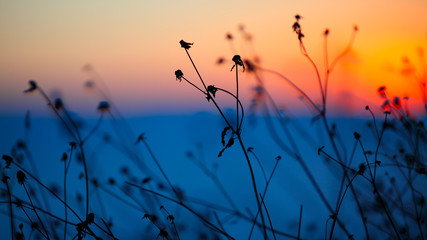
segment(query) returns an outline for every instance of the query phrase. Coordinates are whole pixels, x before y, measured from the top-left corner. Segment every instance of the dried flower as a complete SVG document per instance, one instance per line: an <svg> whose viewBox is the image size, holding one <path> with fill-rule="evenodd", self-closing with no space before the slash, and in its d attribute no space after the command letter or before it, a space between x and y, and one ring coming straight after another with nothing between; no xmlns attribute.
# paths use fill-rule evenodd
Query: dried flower
<svg viewBox="0 0 427 240"><path fill-rule="evenodd" d="M176 80L182 81L183 76L184 76L182 71L179 69L175 71Z"/></svg>
<svg viewBox="0 0 427 240"><path fill-rule="evenodd" d="M5 175L2 177L2 182L6 184L7 184L7 183L10 178L9 176Z"/></svg>
<svg viewBox="0 0 427 240"><path fill-rule="evenodd" d="M160 229L160 231L156 238L161 237L162 237L162 239L168 238L168 232L164 229Z"/></svg>
<svg viewBox="0 0 427 240"><path fill-rule="evenodd" d="M60 98L56 98L58 99L55 99L55 101L54 105L56 110L61 110L63 107L63 103L61 99Z"/></svg>
<svg viewBox="0 0 427 240"><path fill-rule="evenodd" d="M172 223L174 223L174 216L170 214L169 214L166 219L170 221Z"/></svg>
<svg viewBox="0 0 427 240"><path fill-rule="evenodd" d="M385 89L386 91L386 86L382 86L377 89L379 90L377 90L381 97L385 97L386 96Z"/></svg>
<svg viewBox="0 0 427 240"><path fill-rule="evenodd" d="M63 153L61 160L62 161L66 161L68 159L68 155L65 153Z"/></svg>
<svg viewBox="0 0 427 240"><path fill-rule="evenodd" d="M357 140L361 139L360 138L360 134L356 132L354 132L354 138Z"/></svg>
<svg viewBox="0 0 427 240"><path fill-rule="evenodd" d="M8 155L4 155L3 154L2 159L6 161L6 167L4 168L9 168L11 164L13 161L12 157L11 157Z"/></svg>
<svg viewBox="0 0 427 240"><path fill-rule="evenodd" d="M366 165L362 163L362 164L359 165L359 168L357 173L361 175L363 175L366 169Z"/></svg>
<svg viewBox="0 0 427 240"><path fill-rule="evenodd" d="M75 149L76 147L76 142L69 142L69 144L71 148L71 149Z"/></svg>
<svg viewBox="0 0 427 240"><path fill-rule="evenodd" d="M25 181L27 178L24 172L20 171L18 171L17 174L18 183L22 185L26 182Z"/></svg>
<svg viewBox="0 0 427 240"><path fill-rule="evenodd" d="M93 214L95 213L89 213L87 216L86 220L84 221L88 224L90 224L94 222L95 215Z"/></svg>
<svg viewBox="0 0 427 240"><path fill-rule="evenodd" d="M324 34L326 36L330 35L329 34L329 29L325 29Z"/></svg>
<svg viewBox="0 0 427 240"><path fill-rule="evenodd" d="M247 67L249 72L251 72L255 71L256 68L254 64L250 60L246 59L245 61L244 59L244 63Z"/></svg>
<svg viewBox="0 0 427 240"><path fill-rule="evenodd" d="M233 37L231 33L227 33L226 35L226 39L229 40L233 40Z"/></svg>
<svg viewBox="0 0 427 240"><path fill-rule="evenodd" d="M181 40L180 43L181 47L187 50L190 49L193 44L194 43L190 43L183 41L185 40Z"/></svg>
<svg viewBox="0 0 427 240"><path fill-rule="evenodd" d="M84 87L85 87L89 89L93 88L95 86L95 82L91 79L89 79L85 82Z"/></svg>
<svg viewBox="0 0 427 240"><path fill-rule="evenodd" d="M301 27L299 23L299 21L302 17L301 16L297 14L296 16L295 14L295 18L296 20L292 26L294 32L296 32L298 36L299 41L301 41L304 36L302 33Z"/></svg>
<svg viewBox="0 0 427 240"><path fill-rule="evenodd" d="M244 66L242 59L241 59L240 55L234 55L232 59L233 63L234 61L236 65Z"/></svg>
<svg viewBox="0 0 427 240"><path fill-rule="evenodd" d="M144 178L141 182L143 183L141 184L146 184L151 181L151 178L149 177Z"/></svg>
<svg viewBox="0 0 427 240"><path fill-rule="evenodd" d="M219 57L216 63L219 65L223 63L224 63L225 59L224 57Z"/></svg>
<svg viewBox="0 0 427 240"><path fill-rule="evenodd" d="M109 111L110 107L110 104L106 101L101 101L98 106L97 108L99 112L104 112Z"/></svg>
<svg viewBox="0 0 427 240"><path fill-rule="evenodd" d="M26 91L25 89L24 93L28 93L32 92L37 89L37 83L33 80L29 80L29 84L30 86Z"/></svg>
<svg viewBox="0 0 427 240"><path fill-rule="evenodd" d="M207 91L212 94L213 97L215 97L215 95L218 90L219 89L213 86L214 85L210 85L207 87Z"/></svg>

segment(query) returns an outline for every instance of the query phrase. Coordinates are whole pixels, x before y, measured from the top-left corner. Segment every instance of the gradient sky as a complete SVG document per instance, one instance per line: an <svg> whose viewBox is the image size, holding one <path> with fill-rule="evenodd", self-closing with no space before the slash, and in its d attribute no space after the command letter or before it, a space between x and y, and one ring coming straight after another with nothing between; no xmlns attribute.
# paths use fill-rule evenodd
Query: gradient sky
<svg viewBox="0 0 427 240"><path fill-rule="evenodd" d="M420 103L421 95L415 78L401 75L402 60L405 56L415 65L415 71L422 72L417 54L418 48L427 48L427 0L416 0L340 1L336 0L320 1L309 0L297 1L146 1L104 1L0 1L0 114L24 114L27 109L43 115L46 111L43 100L38 95L24 96L21 91L26 88L28 79L35 79L51 96L61 96L74 111L93 115L100 98L82 88L87 79L93 77L81 70L85 64L90 63L105 83L119 108L128 115L162 114L201 111L210 109L198 92L187 84L175 82L174 71L180 68L188 78L196 80L196 76L184 51L177 42L182 39L194 43L191 53L207 83L234 90L234 75L230 73L231 63L220 66L214 64L219 57L231 58L237 52L244 58L259 56L264 67L274 69L291 78L314 98L318 100L318 90L313 69L300 53L296 36L291 29L295 13L304 16L301 22L307 49L319 66L323 67L323 32L325 28L330 28L329 53L331 57L337 55L347 44L355 24L360 28L352 51L337 67L331 78L330 103L345 102L347 106L359 109L367 104L381 104L375 89L382 85L387 85L390 95L411 96L411 103ZM290 107L297 104L296 94L285 84L274 78L268 79L267 86L280 104ZM241 82L242 97L249 103L251 89L255 82L250 75L242 75ZM248 47L243 41L237 28L241 23L253 37L253 45ZM232 33L235 37L234 45L235 53L225 37L226 33Z"/></svg>

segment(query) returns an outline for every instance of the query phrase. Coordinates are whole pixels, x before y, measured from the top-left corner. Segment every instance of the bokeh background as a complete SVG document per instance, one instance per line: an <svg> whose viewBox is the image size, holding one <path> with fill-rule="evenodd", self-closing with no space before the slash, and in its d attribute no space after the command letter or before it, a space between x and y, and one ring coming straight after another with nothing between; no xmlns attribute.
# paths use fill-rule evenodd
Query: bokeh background
<svg viewBox="0 0 427 240"><path fill-rule="evenodd" d="M87 151L90 156L89 176L98 176L106 186L108 177L114 176L119 181L128 178L122 174L123 167L129 168L136 178L149 176L136 167L117 146L124 144L131 147L156 174L161 176L145 147L133 145L137 135L144 132L154 152L175 184L185 190L188 195L226 205L226 201L207 177L188 156L189 151L204 159L206 166L217 170L217 174L235 200L243 207L254 205L249 176L239 148L227 150L222 159L216 158L220 148L220 132L225 126L212 105L196 90L184 82L176 81L174 71L181 68L187 78L198 84L197 77L179 41L195 42L190 52L206 82L233 92L235 88L234 72L230 72L232 55L239 54L245 59L259 59L261 66L283 73L319 103L320 95L313 68L301 54L297 37L291 27L297 14L302 16L301 24L307 50L324 75L324 29L329 28L328 51L331 60L346 47L355 25L359 29L351 51L339 62L331 76L328 97L328 113L339 128L345 147L349 149L354 145L353 131L359 131L363 136L371 134L364 124L370 116L364 109L367 104L382 119L381 100L376 89L386 85L389 96L409 97L409 106L413 114L423 113L423 103L419 80L426 74L423 52L427 46L427 0L340 1L336 0L272 1L112 1L0 1L0 154L9 154L18 139L25 140L42 173L42 180L61 191L63 162L58 161L64 152L70 152L67 144L71 140L39 94L23 94L32 78L53 98L60 97L79 122L82 131L88 134L100 116L96 106L106 97L87 87L88 80L100 88L120 111L120 121L104 120L100 128L87 144ZM300 205L304 206L304 231L307 238L323 238L324 224L329 214L298 164L290 159L274 144L260 115L257 124L246 118L243 133L247 144L259 152L267 172L272 170L276 156L281 155L285 160L276 173L277 181L272 183L268 204L273 208L272 218L285 231L295 234ZM328 144L326 136L319 125L309 123L312 115L287 83L265 73L266 87L282 109L293 118L295 125L307 130L314 140L310 146L303 135L295 139L305 157L312 160L310 167L331 202L336 200L337 189L336 166L318 161L317 148ZM105 195L106 215L115 218L114 230L125 239L145 236L147 223L141 220L141 213ZM240 73L240 96L245 106L249 106L254 93L255 81L250 73ZM83 190L83 181L77 179L83 168L76 160L70 174L70 192ZM352 231L359 234L363 226L355 217L354 205L345 205L342 215L353 226ZM232 218L227 220L227 229L239 237L247 238L247 224ZM0 233L10 232L6 206L2 205ZM180 219L187 219L186 212L167 202L161 202ZM199 221L190 222L189 232L199 233L206 230ZM233 116L234 102L225 102L226 113ZM25 116L31 116L31 130L24 128ZM92 210L101 216L102 210L96 202ZM375 147L374 137L365 143ZM257 178L262 180L262 173L256 169ZM337 230L337 237L345 237L341 230ZM104 140L110 134L113 141L108 143ZM76 203L76 208L83 212L84 207ZM227 60L221 64L216 63L221 57ZM227 34L234 36L232 41L226 38ZM136 222L137 228L128 228Z"/></svg>

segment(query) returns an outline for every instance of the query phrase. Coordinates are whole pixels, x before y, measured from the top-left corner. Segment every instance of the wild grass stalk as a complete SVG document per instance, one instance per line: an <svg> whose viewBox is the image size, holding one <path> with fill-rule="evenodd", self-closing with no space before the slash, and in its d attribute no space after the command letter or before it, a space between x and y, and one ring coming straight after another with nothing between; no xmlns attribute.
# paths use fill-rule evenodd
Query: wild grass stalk
<svg viewBox="0 0 427 240"><path fill-rule="evenodd" d="M257 203L257 208L261 208L261 203L258 194L255 177L251 163L245 146L241 137L241 131L240 127L243 121L240 120L238 112L239 104L239 98L235 96L236 101L236 105L237 119L236 127L232 126L220 107L215 100L215 94L219 89L211 85L207 87L196 66L188 51L194 43L189 43L182 40L180 42L181 47L184 49L192 64L198 76L204 87L205 91L201 92L205 92L207 100L212 102L222 117L225 121L227 125L228 129L231 129L233 135L235 135L240 145L245 157L249 170L251 177L253 189ZM239 66L244 66L243 62L239 55L235 55L232 59L234 63L232 70L235 66L236 70L236 83L238 86L238 75L237 71ZM262 211L260 211L262 223L263 223L264 239L268 238L267 237L267 232L266 232L264 216ZM177 79L180 81L183 76L182 70L177 70L175 73ZM224 150L234 144L234 137L231 137L223 150ZM234 98L234 95L227 91L223 90L225 92L231 94ZM242 117L243 115L243 106L242 108ZM222 152L220 152L220 156ZM227 131L226 129L223 130Z"/></svg>

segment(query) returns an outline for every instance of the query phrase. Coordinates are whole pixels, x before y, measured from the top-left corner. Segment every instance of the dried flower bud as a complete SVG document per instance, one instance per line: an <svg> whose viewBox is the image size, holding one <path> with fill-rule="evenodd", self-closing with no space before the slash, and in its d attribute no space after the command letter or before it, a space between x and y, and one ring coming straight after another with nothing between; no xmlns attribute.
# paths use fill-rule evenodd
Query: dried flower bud
<svg viewBox="0 0 427 240"><path fill-rule="evenodd" d="M361 165L360 163L358 170L358 174L363 175L366 169L366 165L362 163Z"/></svg>
<svg viewBox="0 0 427 240"><path fill-rule="evenodd" d="M360 134L356 132L354 132L354 138L357 140L361 139L360 138Z"/></svg>
<svg viewBox="0 0 427 240"><path fill-rule="evenodd" d="M231 69L232 71L234 67L239 65L243 67L243 71L245 71L245 67L243 62L240 56L241 55L234 55L232 59L232 60L235 64Z"/></svg>
<svg viewBox="0 0 427 240"><path fill-rule="evenodd" d="M255 66L252 62L252 61L246 59L245 61L244 59L244 63L247 67L249 72L251 72L255 71L256 67Z"/></svg>
<svg viewBox="0 0 427 240"><path fill-rule="evenodd" d="M9 176L5 175L2 177L2 182L6 184L7 184L7 183L10 178Z"/></svg>
<svg viewBox="0 0 427 240"><path fill-rule="evenodd" d="M175 71L176 80L177 80L181 81L183 77L184 76L182 71L179 69Z"/></svg>
<svg viewBox="0 0 427 240"><path fill-rule="evenodd" d="M168 238L168 232L164 229L160 229L160 231L158 235L157 234L157 238L160 237L162 237L162 239Z"/></svg>
<svg viewBox="0 0 427 240"><path fill-rule="evenodd" d="M324 34L326 36L328 36L329 32L329 29L325 29Z"/></svg>
<svg viewBox="0 0 427 240"><path fill-rule="evenodd" d="M66 161L68 159L68 155L65 153L63 153L61 160L62 161Z"/></svg>
<svg viewBox="0 0 427 240"><path fill-rule="evenodd" d="M25 181L27 178L24 172L20 171L18 171L17 174L18 183L22 185L26 182Z"/></svg>
<svg viewBox="0 0 427 240"><path fill-rule="evenodd" d="M185 40L181 40L180 43L181 47L187 50L190 49L193 44L194 43L190 43L183 41Z"/></svg>
<svg viewBox="0 0 427 240"><path fill-rule="evenodd" d="M24 93L28 93L32 92L37 89L37 83L33 80L29 80L29 84L30 86L26 91L25 89Z"/></svg>
<svg viewBox="0 0 427 240"><path fill-rule="evenodd" d="M213 97L215 97L215 95L218 90L219 89L213 86L214 85L210 85L207 87L207 91L212 94Z"/></svg>
<svg viewBox="0 0 427 240"><path fill-rule="evenodd" d="M11 164L13 161L12 157L11 157L8 155L4 155L3 154L2 159L6 161L6 168L9 168Z"/></svg>
<svg viewBox="0 0 427 240"><path fill-rule="evenodd" d="M60 98L56 98L58 99L55 99L55 101L54 105L56 110L61 110L63 107L63 103L61 99Z"/></svg>
<svg viewBox="0 0 427 240"><path fill-rule="evenodd" d="M216 63L219 65L223 63L224 63L225 60L224 57L219 57Z"/></svg>
<svg viewBox="0 0 427 240"><path fill-rule="evenodd" d="M95 213L89 213L87 216L86 220L84 221L88 224L90 224L94 222L95 215L93 214Z"/></svg>
<svg viewBox="0 0 427 240"><path fill-rule="evenodd" d="M104 112L109 111L110 107L110 104L106 101L101 101L98 106L97 108L99 112Z"/></svg>

